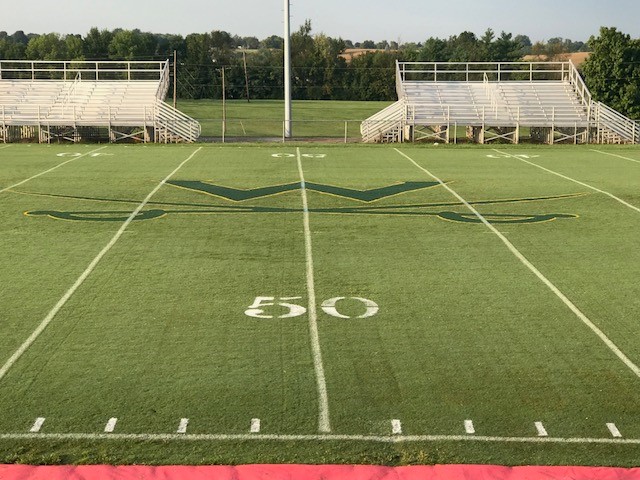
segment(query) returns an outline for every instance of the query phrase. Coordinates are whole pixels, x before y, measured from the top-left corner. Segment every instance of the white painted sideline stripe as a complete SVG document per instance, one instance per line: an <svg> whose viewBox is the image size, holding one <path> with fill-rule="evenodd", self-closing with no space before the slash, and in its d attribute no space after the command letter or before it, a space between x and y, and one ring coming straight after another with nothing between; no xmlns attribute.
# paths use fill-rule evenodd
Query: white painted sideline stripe
<svg viewBox="0 0 640 480"><path fill-rule="evenodd" d="M475 429L472 420L465 420L464 423L464 427L467 434L471 435L475 434Z"/></svg>
<svg viewBox="0 0 640 480"><path fill-rule="evenodd" d="M612 437L616 438L620 438L622 437L621 433L614 423L607 423L606 425L612 436Z"/></svg>
<svg viewBox="0 0 640 480"><path fill-rule="evenodd" d="M640 368L634 363L607 337L605 333L601 330L545 276L501 233L489 222L471 205L456 192L441 180L426 169L417 164L415 161L399 150L395 149L398 153L406 158L421 170L428 174L437 181L447 190L459 200L488 228L497 236L520 262L524 265L546 285L583 323L591 329L612 352L640 379Z"/></svg>
<svg viewBox="0 0 640 480"><path fill-rule="evenodd" d="M107 423L104 430L105 433L110 433L114 431L116 426L117 420L117 418L113 417L115 418L110 418Z"/></svg>
<svg viewBox="0 0 640 480"><path fill-rule="evenodd" d="M189 419L187 418L182 418L180 421L177 431L178 434L186 434L187 429L189 421Z"/></svg>
<svg viewBox="0 0 640 480"><path fill-rule="evenodd" d="M157 185L128 217L116 233L102 250L98 254L70 288L51 310L34 331L23 343L18 349L5 363L0 370L0 380L2 380L8 371L35 341L39 336L43 332L66 303L93 271L101 260L122 236L128 226L160 188L185 164L195 156L202 148L201 146L194 152Z"/></svg>
<svg viewBox="0 0 640 480"><path fill-rule="evenodd" d="M542 437L535 436L527 437L509 437L465 435L391 435L387 436L323 434L309 435L246 434L150 434L64 433L60 434L52 433L47 434L39 433L9 433L0 435L0 440L113 440L136 441L233 441L237 440L280 441L284 442L297 441L355 441L377 443L443 442L517 443L527 443L538 444L543 443L566 444L602 444L625 445L640 445L640 438L635 439L613 438L578 438Z"/></svg>
<svg viewBox="0 0 640 480"><path fill-rule="evenodd" d="M260 431L260 427L261 423L260 419L256 418L255 418L251 420L250 431L252 433L259 433Z"/></svg>
<svg viewBox="0 0 640 480"><path fill-rule="evenodd" d="M599 193L601 193L611 198L627 207L640 213L640 208L635 206L616 196L608 192L588 184L554 171L544 167L523 158L494 149L494 151L506 156L523 162L545 171L554 175L590 189Z"/></svg>
<svg viewBox="0 0 640 480"><path fill-rule="evenodd" d="M542 423L543 422L535 422L534 424L537 431L539 437L546 437L549 435L548 434Z"/></svg>
<svg viewBox="0 0 640 480"><path fill-rule="evenodd" d="M309 326L313 358L319 401L319 412L318 429L322 434L331 432L329 412L328 396L317 323L317 316L312 249L312 244L308 204L306 187L302 165L300 148L297 148L297 163L301 186L301 192L303 208L303 219L305 243L306 265L306 279L308 295L308 310Z"/></svg>
<svg viewBox="0 0 640 480"><path fill-rule="evenodd" d="M392 427L392 434L397 435L398 435L402 433L402 428L401 421L398 419L394 419L391 421Z"/></svg>
<svg viewBox="0 0 640 480"><path fill-rule="evenodd" d="M107 148L107 145L78 156L65 161L55 166L28 178L11 186L0 189L0 193L3 193L13 188L17 187L34 179L41 176L46 174L63 166L71 162L91 154L103 149Z"/></svg>
<svg viewBox="0 0 640 480"><path fill-rule="evenodd" d="M610 153L598 150L592 149L591 150L591 151L606 155L615 157L633 162L638 163L640 163L640 160L633 159L628 157L623 157L625 156Z"/></svg>
<svg viewBox="0 0 640 480"><path fill-rule="evenodd" d="M30 432L35 433L39 432L43 425L45 421L45 417L38 417L35 421L33 425L30 430Z"/></svg>

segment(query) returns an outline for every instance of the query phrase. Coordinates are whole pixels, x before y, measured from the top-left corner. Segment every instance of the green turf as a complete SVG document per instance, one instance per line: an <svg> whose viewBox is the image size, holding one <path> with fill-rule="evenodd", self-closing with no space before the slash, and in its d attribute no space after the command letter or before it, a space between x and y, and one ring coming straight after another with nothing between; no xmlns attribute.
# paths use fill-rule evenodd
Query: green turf
<svg viewBox="0 0 640 480"><path fill-rule="evenodd" d="M639 377L484 225L448 191L406 157L438 177L470 203L635 364L640 363L636 324L640 293L637 277L640 213L585 185L595 186L639 208L640 151L636 148L546 147L457 148L442 146L203 146L10 146L0 149L0 191L70 159L74 160L2 193L0 368L17 351L144 199L174 169L196 152L156 193L48 325L0 381L0 462L59 463L380 463L384 464L449 463L636 465L640 450ZM319 437L318 358L314 361L309 312L293 318L253 318L244 313L259 296L308 307L308 267L297 155L301 155L309 212L318 331L331 431ZM350 319L337 318L321 308L323 301L340 297L335 309ZM380 307L376 314L364 319L365 305L354 298L370 299ZM543 422L552 441L538 442L534 422ZM265 307L264 314L279 317L290 311L286 306ZM608 444L612 437L605 424L614 422L624 437ZM37 417L47 418L39 433L28 434ZM108 419L119 418L114 434L103 434ZM181 417L190 419L187 434L176 434ZM402 436L391 434L394 418L402 422ZM261 419L260 433L248 433L253 418ZM584 184L554 175L521 160L532 162ZM464 420L473 420L475 435L465 434Z"/></svg>
<svg viewBox="0 0 640 480"><path fill-rule="evenodd" d="M292 130L296 137L323 137L341 139L345 138L345 126L347 140L360 139L360 122L386 107L391 102L369 101L293 101L292 106ZM226 102L226 124L225 136L241 138L264 137L281 138L283 134L284 102L280 100L253 100L249 103L245 100L232 100ZM219 100L179 100L177 104L178 109L201 122L203 137L222 137L223 102Z"/></svg>

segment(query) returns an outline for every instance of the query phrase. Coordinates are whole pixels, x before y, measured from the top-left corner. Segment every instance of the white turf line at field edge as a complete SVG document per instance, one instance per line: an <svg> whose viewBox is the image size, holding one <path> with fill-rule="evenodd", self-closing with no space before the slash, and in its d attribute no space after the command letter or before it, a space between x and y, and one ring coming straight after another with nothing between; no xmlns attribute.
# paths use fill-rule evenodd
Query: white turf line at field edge
<svg viewBox="0 0 640 480"><path fill-rule="evenodd" d="M9 370L28 349L51 322L67 302L93 271L101 260L111 249L124 233L127 227L146 205L159 189L184 165L196 155L203 148L201 147L195 151L156 186L129 216L125 221L120 228L103 249L97 255L69 289L46 316L34 331L23 343L18 349L5 363L0 370L0 380L2 380Z"/></svg>
<svg viewBox="0 0 640 480"><path fill-rule="evenodd" d="M9 433L0 435L0 440L50 440L54 441L67 440L86 440L157 441L161 442L170 441L206 441L278 441L286 442L297 441L327 441L331 442L340 441L347 441L381 443L440 442L516 443L531 444L549 443L554 444L602 444L625 445L640 445L640 439L612 438L599 438L581 437L569 438L541 436L521 437L512 437L465 435L392 435L386 436L330 434L304 435L253 434L189 434L185 433L163 434L71 433Z"/></svg>
<svg viewBox="0 0 640 480"><path fill-rule="evenodd" d="M28 182L36 178L46 174L59 168L69 163L91 154L103 149L107 148L107 145L99 148L77 156L63 162L55 166L37 174L30 177L20 182L5 188L0 189L0 193L3 193Z"/></svg>
<svg viewBox="0 0 640 480"><path fill-rule="evenodd" d="M630 161L636 163L640 163L640 160L638 160L623 156L602 151L599 150L591 149L591 151L605 155L611 156Z"/></svg>
<svg viewBox="0 0 640 480"><path fill-rule="evenodd" d="M603 342L639 379L640 377L640 368L634 363L607 337L605 333L601 330L542 273L499 231L488 221L471 205L456 192L439 178L417 163L407 155L396 148L397 152L435 180L444 188L459 200L463 204L488 228L497 236L520 262L524 265L550 289L575 315L599 337Z"/></svg>
<svg viewBox="0 0 640 480"><path fill-rule="evenodd" d="M504 156L518 160L564 179L585 187L597 192L605 195L624 205L629 208L634 210L640 213L640 208L633 205L614 195L609 192L605 191L593 186L575 179L554 171L530 161L514 155L494 149L494 151Z"/></svg>
<svg viewBox="0 0 640 480"><path fill-rule="evenodd" d="M305 244L306 264L306 279L308 295L308 308L309 326L315 373L319 399L319 421L318 428L321 433L329 433L331 430L330 423L327 388L326 383L318 330L314 278L311 234L307 194L302 164L300 148L297 148L297 163L301 186L301 192L303 208L303 217Z"/></svg>

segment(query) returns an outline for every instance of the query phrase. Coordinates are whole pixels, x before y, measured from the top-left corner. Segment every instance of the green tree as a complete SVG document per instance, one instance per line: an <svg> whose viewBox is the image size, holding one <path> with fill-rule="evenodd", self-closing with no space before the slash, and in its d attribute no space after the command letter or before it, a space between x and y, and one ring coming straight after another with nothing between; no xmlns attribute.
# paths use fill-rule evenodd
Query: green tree
<svg viewBox="0 0 640 480"><path fill-rule="evenodd" d="M394 52L371 52L364 55L354 58L350 65L347 78L349 91L349 98L353 100L382 100L391 101L397 99L396 87L395 83L396 61L398 58L398 54Z"/></svg>
<svg viewBox="0 0 640 480"><path fill-rule="evenodd" d="M109 46L109 57L114 60L141 60L153 58L155 51L156 43L152 34L148 33L143 33L137 30L119 30L115 32Z"/></svg>
<svg viewBox="0 0 640 480"><path fill-rule="evenodd" d="M450 37L449 42L451 51L451 55L448 61L457 62L466 62L485 61L487 56L482 44L477 38L475 34L471 32L466 31L456 36Z"/></svg>
<svg viewBox="0 0 640 480"><path fill-rule="evenodd" d="M84 60L84 47L82 37L79 35L67 35L64 39L66 51L66 60Z"/></svg>
<svg viewBox="0 0 640 480"><path fill-rule="evenodd" d="M640 41L613 28L601 27L598 37L592 37L587 41L592 53L582 66L585 81L594 98L632 118L640 118Z"/></svg>
<svg viewBox="0 0 640 480"><path fill-rule="evenodd" d="M89 60L100 60L109 58L109 46L113 37L113 33L107 30L100 30L93 26L83 39L83 49L85 58Z"/></svg>
<svg viewBox="0 0 640 480"><path fill-rule="evenodd" d="M493 42L491 48L488 60L492 61L507 62L513 62L519 60L521 57L521 52L524 45L513 39L512 33L507 33L502 30L500 37Z"/></svg>
<svg viewBox="0 0 640 480"><path fill-rule="evenodd" d="M11 59L13 60L18 59L25 59L25 50L26 46L21 43L15 42L11 36L6 36L0 39L0 59L4 60Z"/></svg>
<svg viewBox="0 0 640 480"><path fill-rule="evenodd" d="M66 60L68 56L66 43L62 37L56 33L50 33L31 38L28 43L25 52L27 59L32 60L49 60L53 61L58 60Z"/></svg>

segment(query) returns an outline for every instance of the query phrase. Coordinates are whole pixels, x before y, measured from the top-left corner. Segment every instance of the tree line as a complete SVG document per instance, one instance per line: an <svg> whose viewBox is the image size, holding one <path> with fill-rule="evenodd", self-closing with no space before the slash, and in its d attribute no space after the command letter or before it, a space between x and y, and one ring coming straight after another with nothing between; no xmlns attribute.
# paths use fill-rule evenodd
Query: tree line
<svg viewBox="0 0 640 480"><path fill-rule="evenodd" d="M93 28L86 35L34 34L0 32L0 59L57 60L169 60L176 50L179 64L177 83L178 96L182 98L220 98L222 86L221 69L225 69L225 92L228 98L246 98L247 82L250 95L255 98L283 98L283 39L275 35L261 40L254 37L241 37L222 31L182 36L118 29L110 31ZM292 36L292 86L295 99L372 100L393 100L395 96L395 59L406 61L514 61L531 52L542 53L545 49L562 51L581 48L584 44L553 38L545 44L532 44L527 36L502 33L498 36L490 29L480 38L468 31L445 39L431 37L423 43L374 42L369 40L359 43L312 33L311 21L306 21ZM379 50L349 60L340 55L348 48L369 48Z"/></svg>
<svg viewBox="0 0 640 480"><path fill-rule="evenodd" d="M640 42L612 28L601 28L599 36L591 37L588 42L577 42L559 37L543 42L532 43L528 36L502 32L498 35L489 28L481 37L467 31L444 39L432 37L421 43L375 42L368 40L357 42L312 33L311 21L307 20L291 37L292 59L292 94L295 99L368 100L395 100L395 61L473 62L518 61L526 55L535 55L555 59L566 53L589 50L593 52L583 68L587 83L595 97L626 113L640 117ZM143 32L139 30L100 30L93 27L86 35L34 34L0 32L0 60L18 59L37 60L170 60L175 50L178 59L176 85L178 97L190 99L222 98L222 70L225 70L225 93L227 98L236 99L247 98L247 89L251 98L278 99L283 98L283 38L275 35L261 40L255 37L241 37L222 31L190 34L186 36ZM368 48L377 50L348 59L343 54L347 48Z"/></svg>

